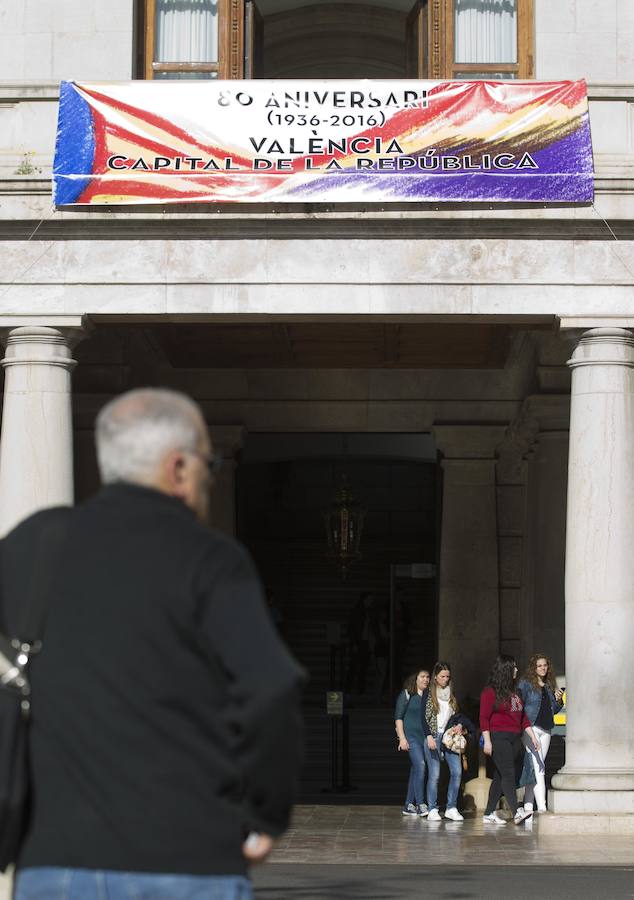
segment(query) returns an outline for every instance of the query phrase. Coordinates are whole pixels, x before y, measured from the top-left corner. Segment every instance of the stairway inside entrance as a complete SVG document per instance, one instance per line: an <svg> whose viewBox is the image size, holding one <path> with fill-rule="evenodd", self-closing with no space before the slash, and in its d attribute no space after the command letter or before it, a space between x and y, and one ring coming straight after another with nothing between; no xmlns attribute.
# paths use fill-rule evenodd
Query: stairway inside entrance
<svg viewBox="0 0 634 900"><path fill-rule="evenodd" d="M331 659L326 640L328 625L321 621L299 621L289 630L288 639L294 653L309 672L310 678L304 696L304 712L306 751L301 787L301 803L389 804L402 802L409 771L409 759L406 753L398 752L394 726L393 705L386 691L382 699L377 696L376 673L371 663L368 669L367 688L363 696L346 696L345 708L348 736L347 752L348 758L347 768L343 758L346 751L343 738L344 724L327 714L326 699L331 680ZM415 620L412 624L403 670L410 671L422 664L428 666L434 653L433 636L428 636L422 624Z"/></svg>
<svg viewBox="0 0 634 900"><path fill-rule="evenodd" d="M349 737L349 790L344 784L341 729L323 709L307 706L304 711L306 735L306 755L301 787L301 803L383 804L402 803L409 770L408 754L397 752L392 710L387 706L376 708L353 708L347 713ZM338 727L338 769L333 774L332 745L332 727Z"/></svg>

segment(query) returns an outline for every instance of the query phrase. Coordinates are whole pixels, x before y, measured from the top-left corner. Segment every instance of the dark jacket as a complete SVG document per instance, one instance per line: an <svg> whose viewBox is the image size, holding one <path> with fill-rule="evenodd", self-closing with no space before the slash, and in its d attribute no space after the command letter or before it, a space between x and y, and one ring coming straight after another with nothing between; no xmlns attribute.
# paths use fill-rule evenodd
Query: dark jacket
<svg viewBox="0 0 634 900"><path fill-rule="evenodd" d="M122 484L109 486L70 513L68 539L49 583L50 602L42 652L33 659L31 748L34 786L34 814L18 865L202 874L244 874L241 842L249 828L276 835L286 828L300 762L299 687L303 673L281 643L264 604L260 585L250 558L240 545L200 525L185 504L153 490ZM47 511L34 515L7 536L0 546L2 579L2 625L11 632L25 596L38 533Z"/></svg>
<svg viewBox="0 0 634 900"><path fill-rule="evenodd" d="M475 735L476 727L472 721L466 716L458 712L450 717L445 727L445 731L456 725L462 725L465 731L470 735ZM426 709L429 696L429 688L426 688L421 697L421 716L423 732L426 737L432 735L432 732L426 716ZM434 739L437 736L433 735Z"/></svg>

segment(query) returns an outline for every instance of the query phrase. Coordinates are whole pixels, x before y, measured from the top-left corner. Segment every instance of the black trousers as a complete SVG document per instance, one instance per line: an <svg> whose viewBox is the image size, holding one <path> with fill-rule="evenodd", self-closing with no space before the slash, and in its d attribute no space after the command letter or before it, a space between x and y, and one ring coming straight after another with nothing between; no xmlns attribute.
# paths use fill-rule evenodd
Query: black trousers
<svg viewBox="0 0 634 900"><path fill-rule="evenodd" d="M512 812L515 813L519 805L517 801L516 789L522 770L524 748L520 734L509 732L491 732L492 752L492 759L495 771L491 785L485 814L489 815L495 810L503 793Z"/></svg>

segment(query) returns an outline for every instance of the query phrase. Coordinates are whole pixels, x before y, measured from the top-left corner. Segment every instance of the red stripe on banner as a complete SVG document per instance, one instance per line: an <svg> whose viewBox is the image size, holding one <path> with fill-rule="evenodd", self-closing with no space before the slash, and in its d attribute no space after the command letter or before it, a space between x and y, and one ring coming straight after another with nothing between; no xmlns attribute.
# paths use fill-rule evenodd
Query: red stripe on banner
<svg viewBox="0 0 634 900"><path fill-rule="evenodd" d="M230 157L238 164L250 165L250 158L236 155L221 148L204 144L196 140L190 133L161 117L149 112L106 96L96 91L90 91L81 86L82 91L97 100L113 108L134 116L142 122L160 128L170 135L203 151L211 156L216 155L221 158ZM142 145L162 155L168 155L172 154L181 155L181 151L167 145L157 142L146 136L140 137L120 126L109 123L111 133L115 136L124 137ZM102 115L92 106L93 116Z"/></svg>

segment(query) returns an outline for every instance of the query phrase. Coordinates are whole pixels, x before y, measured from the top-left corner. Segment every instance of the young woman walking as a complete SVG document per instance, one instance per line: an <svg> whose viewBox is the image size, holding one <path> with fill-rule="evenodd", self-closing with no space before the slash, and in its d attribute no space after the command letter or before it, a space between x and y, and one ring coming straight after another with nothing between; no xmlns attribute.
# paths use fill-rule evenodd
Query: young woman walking
<svg viewBox="0 0 634 900"><path fill-rule="evenodd" d="M532 762L536 783L525 787L524 810L533 811L535 800L537 804L537 812L541 813L546 812L545 761L549 749L555 714L561 709L563 692L557 688L550 661L544 654L534 654L530 659L524 676L518 684L517 691L524 703L526 714L530 721L540 746L539 752L533 748L530 741L524 735L524 744Z"/></svg>
<svg viewBox="0 0 634 900"><path fill-rule="evenodd" d="M462 776L461 754L444 747L442 743L443 734L452 728L457 734L474 733L475 727L471 721L460 713L452 686L450 664L440 660L434 665L429 689L423 697L423 728L426 732L425 755L428 771L427 793L428 821L440 821L441 817L438 808L438 786L441 758L446 761L450 774L445 818L459 822L465 820L457 808L458 795Z"/></svg>
<svg viewBox="0 0 634 900"><path fill-rule="evenodd" d="M424 801L424 784L426 769L424 753L425 736L422 725L421 702L430 682L430 673L426 670L421 670L406 679L403 689L397 697L395 712L395 725L398 738L398 750L409 752L411 764L406 797L403 809L403 815L425 817L429 811Z"/></svg>
<svg viewBox="0 0 634 900"><path fill-rule="evenodd" d="M516 689L517 666L513 656L499 654L490 673L487 685L482 692L480 706L480 726L484 742L484 753L492 757L495 769L483 821L498 825L506 825L506 820L498 815L496 808L503 792L514 817L515 824L520 824L533 813L517 802L516 787L522 767L524 748L521 737L522 731L526 733L534 749L538 751L540 746L524 708L524 704Z"/></svg>

